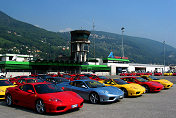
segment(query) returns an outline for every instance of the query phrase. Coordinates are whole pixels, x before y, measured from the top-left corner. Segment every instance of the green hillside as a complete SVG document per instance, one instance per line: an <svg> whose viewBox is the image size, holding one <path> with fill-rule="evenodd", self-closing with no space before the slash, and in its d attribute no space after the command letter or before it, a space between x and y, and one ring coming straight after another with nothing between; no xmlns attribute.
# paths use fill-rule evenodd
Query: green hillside
<svg viewBox="0 0 176 118"><path fill-rule="evenodd" d="M42 58L47 60L56 59L59 55L63 55L70 56L70 43L69 45L70 37L70 33L66 32L67 33L52 32L32 25L27 23L22 22L12 18L0 11L0 54L3 53L29 54L34 55L35 59ZM141 63L163 64L163 43L149 39L145 38L134 37L124 35L124 49L125 55L132 61L130 62ZM93 57L93 39L92 34L95 34L96 57L106 58L112 50L116 56L121 56L121 35L117 34L99 31L94 31L96 32L92 32L89 38L91 42L91 46L90 50L89 57ZM166 64L176 64L176 49L166 44Z"/></svg>
<svg viewBox="0 0 176 118"><path fill-rule="evenodd" d="M65 54L69 54L69 51L67 50L63 50L64 46L68 46L68 45L67 41L66 41L60 37L58 33L48 31L44 29L39 28L27 23L22 22L14 19L8 16L2 12L0 12L0 53L10 53L27 54L31 54L35 55L36 58L53 59L55 59L58 55Z"/></svg>
<svg viewBox="0 0 176 118"><path fill-rule="evenodd" d="M159 64L163 64L164 54L163 47L163 43L149 39L136 37L128 36L125 35L124 38L124 49L125 55L127 58L128 56L131 61L131 62L140 63L146 63ZM102 56L104 57L101 52L104 52L104 55L108 55L110 52L111 49L114 53L114 55L121 56L122 56L121 49L121 43L122 39L121 35L111 33L103 32L97 31L99 32L95 32L97 38L95 39L97 51L96 54L100 54L96 56ZM165 45L166 57L165 55L166 63L167 64L171 64L176 63L176 48L174 48L168 45Z"/></svg>

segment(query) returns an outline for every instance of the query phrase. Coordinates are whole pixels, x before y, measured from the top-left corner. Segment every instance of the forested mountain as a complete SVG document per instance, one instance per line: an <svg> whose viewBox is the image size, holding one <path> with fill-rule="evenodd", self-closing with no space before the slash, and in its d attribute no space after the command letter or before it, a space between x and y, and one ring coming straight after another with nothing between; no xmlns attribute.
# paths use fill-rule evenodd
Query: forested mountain
<svg viewBox="0 0 176 118"><path fill-rule="evenodd" d="M19 21L10 17L2 12L0 12L0 53L8 53L29 54L33 54L37 60L37 58L50 59L54 59L60 55L70 56L70 33L66 32L66 33L53 32L34 26L30 24ZM129 58L131 62L142 63L163 64L164 54L163 47L163 43L149 39L145 38L135 37L124 35L124 48L125 56ZM93 57L93 42L94 40L92 36L95 34L95 47L96 57L107 57L112 50L116 56L121 56L121 35L117 34L99 31L94 31L96 32L92 32L89 38L91 42L91 46L90 50L89 57ZM176 64L176 49L166 44L166 64Z"/></svg>
<svg viewBox="0 0 176 118"><path fill-rule="evenodd" d="M0 53L9 53L28 54L32 54L36 57L38 58L39 57L47 59L53 59L57 57L59 55L64 54L68 55L70 53L69 52L65 46L68 46L68 39L66 40L60 37L59 34L59 33L47 31L47 30L33 26L33 25L16 20L8 16L2 12L0 12Z"/></svg>
<svg viewBox="0 0 176 118"><path fill-rule="evenodd" d="M129 58L129 59L131 62L140 63L159 64L163 64L164 56L164 47L163 43L156 41L150 39L137 37L129 36L125 35L124 37L123 35L124 43L124 55ZM94 31L96 32L91 32L91 34L89 38L91 42L91 46L90 50L89 57L93 57L94 48L93 47L94 39L95 41L95 49L96 57L106 58L112 50L115 56L122 56L122 50L121 52L122 42L122 36L118 34L111 33L100 31ZM167 65L172 64L176 64L176 48L174 48L170 46L165 44L165 61ZM63 33L62 36L67 38L71 36L70 35L69 33ZM94 34L94 38L93 36Z"/></svg>

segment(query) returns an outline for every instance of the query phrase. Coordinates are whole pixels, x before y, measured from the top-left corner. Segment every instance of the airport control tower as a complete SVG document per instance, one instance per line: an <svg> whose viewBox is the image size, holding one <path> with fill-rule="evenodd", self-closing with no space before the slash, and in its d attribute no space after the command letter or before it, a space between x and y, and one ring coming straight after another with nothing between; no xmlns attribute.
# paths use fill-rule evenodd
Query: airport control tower
<svg viewBox="0 0 176 118"><path fill-rule="evenodd" d="M76 31L71 31L71 57L74 61L79 62L86 62L87 58L87 55L89 51L89 48L90 40L88 40L88 38L90 34L90 32L86 30L74 30Z"/></svg>

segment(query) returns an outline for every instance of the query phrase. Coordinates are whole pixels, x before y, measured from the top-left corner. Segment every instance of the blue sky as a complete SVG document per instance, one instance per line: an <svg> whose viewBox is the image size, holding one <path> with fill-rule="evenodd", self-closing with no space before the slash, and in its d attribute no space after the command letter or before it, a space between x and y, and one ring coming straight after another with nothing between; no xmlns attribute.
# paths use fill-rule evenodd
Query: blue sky
<svg viewBox="0 0 176 118"><path fill-rule="evenodd" d="M99 31L103 31L121 34L121 27L125 27L125 31L124 34L132 36L148 38L162 42L165 40L167 44L171 45L176 48L176 32L175 34L176 28L176 0L0 0L0 10L4 12L15 19L29 23L38 26L47 30L58 32L59 31L65 31L70 30L81 29L92 30L92 23L94 18L95 26L95 30Z"/></svg>

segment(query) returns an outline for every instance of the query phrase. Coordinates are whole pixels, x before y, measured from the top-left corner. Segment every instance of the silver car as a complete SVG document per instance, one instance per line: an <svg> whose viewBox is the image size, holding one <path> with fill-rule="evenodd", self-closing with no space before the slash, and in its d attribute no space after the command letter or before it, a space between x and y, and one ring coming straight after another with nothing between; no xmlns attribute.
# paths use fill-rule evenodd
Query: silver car
<svg viewBox="0 0 176 118"><path fill-rule="evenodd" d="M56 84L60 87L64 87L64 90L67 91L73 91L80 95L84 100L89 100L90 102L96 104L94 103L103 102L113 102L118 100L123 99L124 95L124 92L119 89L115 87L110 86L106 86L97 81L91 80L75 80L77 81L66 82L62 82L64 83Z"/></svg>

